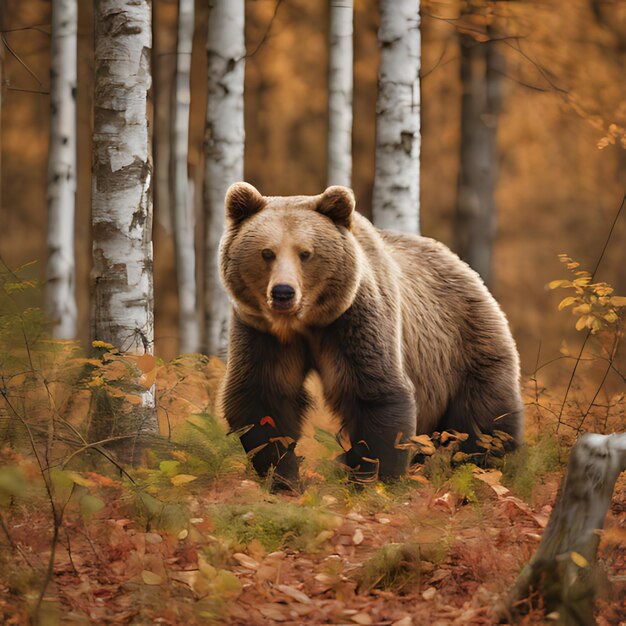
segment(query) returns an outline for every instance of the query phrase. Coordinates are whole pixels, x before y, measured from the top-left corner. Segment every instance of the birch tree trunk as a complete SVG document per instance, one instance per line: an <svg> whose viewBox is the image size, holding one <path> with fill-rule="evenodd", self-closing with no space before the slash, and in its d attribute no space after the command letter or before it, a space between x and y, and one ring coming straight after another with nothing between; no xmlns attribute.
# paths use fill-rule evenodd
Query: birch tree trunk
<svg viewBox="0 0 626 626"><path fill-rule="evenodd" d="M380 0L380 27L378 36L381 53L378 82L375 173L372 205L373 222L377 227L410 233L419 234L420 120L420 90L419 86L420 52L420 31L419 0Z"/></svg>
<svg viewBox="0 0 626 626"><path fill-rule="evenodd" d="M547 614L556 610L559 623L567 626L596 624L593 616L595 588L595 561L600 538L598 530L602 529L617 478L621 472L626 470L626 433L609 435L585 434L580 437L571 451L566 474L563 481L550 519L536 554L520 575L509 597L507 610L503 611L507 616L520 610L520 601L528 596L531 590L538 591L543 598Z"/></svg>
<svg viewBox="0 0 626 626"><path fill-rule="evenodd" d="M153 307L151 165L147 121L147 93L151 83L150 62L151 38L151 5L149 0L95 0L95 77L92 198L94 299L93 306L93 338L111 343L121 351L136 354L153 354L154 340ZM141 405L134 413L132 422L110 425L113 432L156 432L158 428L154 406L154 387L142 394Z"/></svg>
<svg viewBox="0 0 626 626"><path fill-rule="evenodd" d="M53 324L53 337L70 340L76 336L76 319L74 229L76 186L76 98L77 76L77 31L78 11L77 0L52 0L52 11L50 89L50 133L47 186L48 216L48 231L47 235L48 257L46 272L46 287L47 309Z"/></svg>
<svg viewBox="0 0 626 626"><path fill-rule="evenodd" d="M504 62L493 41L479 42L467 34L460 34L462 98L461 115L460 163L454 231L456 253L478 272L489 287L492 281L492 253L496 230L496 212L494 194L497 177L497 148L496 144L498 116L501 108L502 93L501 76Z"/></svg>
<svg viewBox="0 0 626 626"><path fill-rule="evenodd" d="M330 0L330 39L329 62L329 111L327 185L342 185L351 188L352 172L353 71L353 0Z"/></svg>
<svg viewBox="0 0 626 626"><path fill-rule="evenodd" d="M206 229L205 238L205 345L207 353L224 357L226 352L229 305L227 295L220 282L218 268L218 248L224 225L224 201L226 190L232 183L243 179L244 140L244 103L243 99L245 58L244 17L244 0L210 0L208 22L208 96L205 138L205 153L204 208Z"/></svg>
<svg viewBox="0 0 626 626"><path fill-rule="evenodd" d="M174 237L179 303L179 353L197 352L200 348L199 326L197 317L196 300L194 209L189 193L188 158L190 96L190 75L194 20L194 0L179 0L178 27L175 80L173 87L171 110L170 175L171 205L173 209Z"/></svg>

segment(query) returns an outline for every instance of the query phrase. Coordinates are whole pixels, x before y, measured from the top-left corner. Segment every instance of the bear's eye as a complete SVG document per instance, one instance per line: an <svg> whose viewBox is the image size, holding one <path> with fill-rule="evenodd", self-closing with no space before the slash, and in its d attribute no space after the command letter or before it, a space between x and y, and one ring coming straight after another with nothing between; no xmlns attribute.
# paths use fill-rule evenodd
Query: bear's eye
<svg viewBox="0 0 626 626"><path fill-rule="evenodd" d="M311 256L311 252L309 251L302 251L299 253L299 257L302 262L304 262L308 260Z"/></svg>
<svg viewBox="0 0 626 626"><path fill-rule="evenodd" d="M275 259L275 254L272 250L268 249L263 249L261 253L263 259L267 260L271 260Z"/></svg>

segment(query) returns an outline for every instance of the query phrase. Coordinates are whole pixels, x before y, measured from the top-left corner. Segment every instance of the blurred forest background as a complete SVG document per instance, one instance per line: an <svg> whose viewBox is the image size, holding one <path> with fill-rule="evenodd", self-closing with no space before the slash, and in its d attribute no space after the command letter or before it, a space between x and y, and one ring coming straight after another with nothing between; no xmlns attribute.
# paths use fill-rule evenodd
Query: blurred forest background
<svg viewBox="0 0 626 626"><path fill-rule="evenodd" d="M503 102L497 128L497 234L494 253L492 290L508 315L522 355L523 372L533 371L541 342L541 362L557 356L563 339L573 345L582 340L556 310L557 295L546 292L545 283L564 274L556 255L564 251L591 271L595 266L626 187L626 82L626 3L615 0L504 1L491 4L487 17L459 18L472 2L430 0L422 3L421 215L422 233L454 246L453 226L460 152L460 37L468 35L480 43L486 24L497 27L497 47L504 60L502 75ZM317 194L326 187L328 4L303 0L250 0L246 1L245 178L267 195ZM46 255L46 180L49 110L50 1L44 0L2 0L2 30L6 51L2 91L2 195L0 213L0 252L9 266L39 259L43 278ZM354 22L354 80L353 183L359 211L370 217L374 166L376 84L379 54L376 36L379 23L378 4L375 0L356 0ZM79 2L78 177L76 232L77 281L80 339L89 339L90 197L93 79L92 2ZM177 293L168 201L156 184L154 233L156 354L168 360L177 354ZM206 98L207 2L198 1L196 13L191 79L190 174L197 182L197 249L201 249L201 186ZM153 101L159 103L150 130L166 125L175 60L177 1L154 0ZM614 285L617 294L626 291L626 219L619 219L597 277ZM543 371L549 376L558 376L559 367ZM164 177L157 160L155 178ZM155 145L160 157L168 145Z"/></svg>

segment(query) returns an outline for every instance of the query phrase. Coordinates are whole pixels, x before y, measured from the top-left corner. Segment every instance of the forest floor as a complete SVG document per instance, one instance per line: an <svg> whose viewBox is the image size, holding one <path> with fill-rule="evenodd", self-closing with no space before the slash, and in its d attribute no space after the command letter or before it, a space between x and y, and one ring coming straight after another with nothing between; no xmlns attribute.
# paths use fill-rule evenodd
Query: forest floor
<svg viewBox="0 0 626 626"><path fill-rule="evenodd" d="M220 372L205 361L185 359L160 367L157 377L163 431L170 435L170 443L148 453L148 465L121 475L115 467L90 457L58 463L56 473L49 473L52 496L46 493L35 456L6 443L0 453L0 624L25 625L37 604L40 624L345 624L415 626L492 624L509 588L537 548L551 512L567 454L567 441L557 440L539 414L529 419L528 437L532 444L499 463L499 469L483 470L470 463L454 465L444 445L400 482L359 487L350 483L332 460L340 450L323 409L311 416L317 428L311 427L297 449L304 457L301 494L274 494L253 475L236 439L226 435L224 426L207 415ZM599 557L602 581L597 608L598 625L626 624L626 476L620 477L602 536ZM73 412L89 410L86 390L72 399ZM535 606L521 623L544 624L543 611ZM5 496L21 480L21 495ZM55 537L50 497L57 517Z"/></svg>

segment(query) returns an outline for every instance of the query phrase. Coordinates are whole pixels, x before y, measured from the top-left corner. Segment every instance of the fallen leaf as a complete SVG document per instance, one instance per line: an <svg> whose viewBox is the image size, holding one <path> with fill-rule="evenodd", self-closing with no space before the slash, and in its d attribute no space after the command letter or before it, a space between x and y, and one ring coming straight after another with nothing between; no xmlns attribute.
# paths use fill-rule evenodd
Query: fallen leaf
<svg viewBox="0 0 626 626"><path fill-rule="evenodd" d="M433 587L428 588L422 592L422 595L423 599L427 601L433 599L438 591Z"/></svg>
<svg viewBox="0 0 626 626"><path fill-rule="evenodd" d="M446 569L441 569L441 568L434 571L430 579L432 583L437 582L443 580L451 575L451 571Z"/></svg>
<svg viewBox="0 0 626 626"><path fill-rule="evenodd" d="M373 620L370 615L361 612L351 616L350 620L358 624L365 625L369 625L373 623Z"/></svg>
<svg viewBox="0 0 626 626"><path fill-rule="evenodd" d="M352 540L352 541L355 545L359 545L363 542L364 538L364 535L361 529L357 528L353 535Z"/></svg>
<svg viewBox="0 0 626 626"><path fill-rule="evenodd" d="M162 580L161 576L152 572L148 570L143 570L141 574L143 582L148 585L157 585L161 584Z"/></svg>
<svg viewBox="0 0 626 626"><path fill-rule="evenodd" d="M305 604L311 603L311 599L306 594L299 590L291 586L287 585L280 584L275 587L284 594L290 597L300 603Z"/></svg>
<svg viewBox="0 0 626 626"><path fill-rule="evenodd" d="M433 506L444 509L451 513L453 513L455 509L455 498L451 492L447 492L433 501Z"/></svg>
<svg viewBox="0 0 626 626"><path fill-rule="evenodd" d="M239 562L239 564L248 569L255 570L259 568L259 563L254 559L243 553L233 553L233 558Z"/></svg>
<svg viewBox="0 0 626 626"><path fill-rule="evenodd" d="M484 471L477 467L474 472L474 477L490 486L497 496L501 497L510 493L509 489L502 485L500 483L502 476L502 472L498 470L494 470Z"/></svg>
<svg viewBox="0 0 626 626"><path fill-rule="evenodd" d="M271 620L278 621L286 621L290 618L279 608L279 605L273 604L267 604L259 608L259 610L263 616Z"/></svg>
<svg viewBox="0 0 626 626"><path fill-rule="evenodd" d="M171 483L175 486L178 486L189 483L193 481L197 480L197 476L186 474L178 474L170 478Z"/></svg>
<svg viewBox="0 0 626 626"><path fill-rule="evenodd" d="M589 562L584 556L577 552L573 551L569 553L571 559L579 568L585 568L589 566Z"/></svg>

